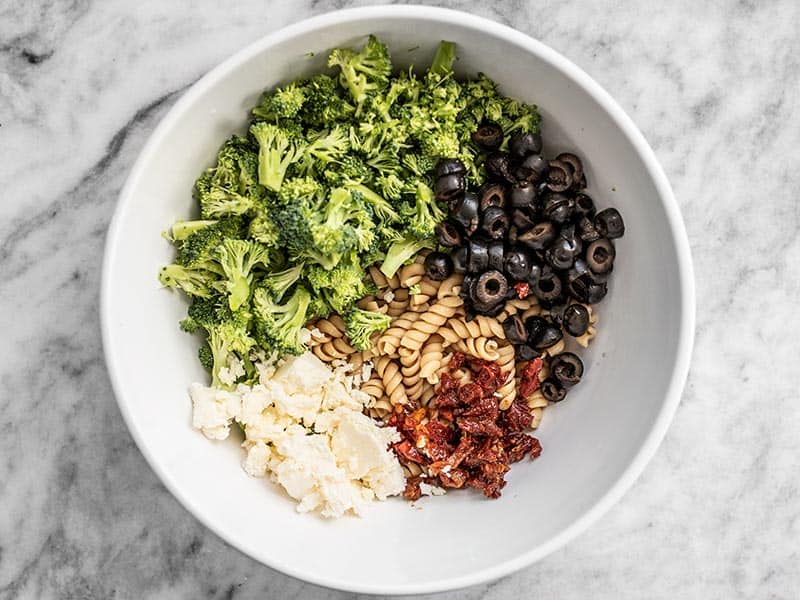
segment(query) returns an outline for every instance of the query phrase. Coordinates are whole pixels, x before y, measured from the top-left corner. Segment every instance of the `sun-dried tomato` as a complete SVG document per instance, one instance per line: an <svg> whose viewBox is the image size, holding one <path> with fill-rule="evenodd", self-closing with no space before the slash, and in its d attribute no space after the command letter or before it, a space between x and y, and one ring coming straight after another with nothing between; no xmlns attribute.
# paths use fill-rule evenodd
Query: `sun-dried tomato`
<svg viewBox="0 0 800 600"><path fill-rule="evenodd" d="M541 454L542 448L541 444L537 438L533 438L533 447L530 453L531 460L538 458Z"/></svg>
<svg viewBox="0 0 800 600"><path fill-rule="evenodd" d="M404 490L403 495L407 500L414 501L419 499L422 495L420 485L422 481L422 477L416 476L411 476L406 481L406 485Z"/></svg>
<svg viewBox="0 0 800 600"><path fill-rule="evenodd" d="M520 432L529 428L532 422L532 415L526 403L518 398L513 401L510 407L501 414L500 421L501 425L506 431L515 432Z"/></svg>
<svg viewBox="0 0 800 600"><path fill-rule="evenodd" d="M482 389L486 394L493 394L498 388L504 382L508 375L502 373L499 365L488 363L484 363L477 371L475 375L475 381Z"/></svg>
<svg viewBox="0 0 800 600"><path fill-rule="evenodd" d="M479 417L489 419L494 422L497 419L499 411L498 400L493 396L487 396L480 399L472 405L460 411L455 412L460 416L465 417Z"/></svg>
<svg viewBox="0 0 800 600"><path fill-rule="evenodd" d="M506 434L503 439L503 443L509 462L512 463L517 462L523 459L525 455L533 450L535 446L536 439L530 436L520 432Z"/></svg>
<svg viewBox="0 0 800 600"><path fill-rule="evenodd" d="M495 437L502 436L503 432L501 428L491 419L480 417L458 417L455 422L461 429L474 435L482 435Z"/></svg>
<svg viewBox="0 0 800 600"><path fill-rule="evenodd" d="M398 455L408 461L420 464L424 464L427 462L424 455L407 439L405 439L392 445Z"/></svg>
<svg viewBox="0 0 800 600"><path fill-rule="evenodd" d="M468 406L478 402L484 395L484 391L479 384L470 382L461 387L458 392L458 398L461 403Z"/></svg>
<svg viewBox="0 0 800 600"><path fill-rule="evenodd" d="M466 357L463 353L459 352L455 352L452 356L449 364L449 368L451 372L457 371L461 368L465 361Z"/></svg>
<svg viewBox="0 0 800 600"><path fill-rule="evenodd" d="M440 409L447 408L453 408L458 407L460 402L457 390L448 390L440 393L436 396L436 407Z"/></svg>
<svg viewBox="0 0 800 600"><path fill-rule="evenodd" d="M522 373L520 383L518 390L518 394L522 399L527 400L539 387L539 381L538 376L543 364L542 359L537 357L529 362Z"/></svg>
<svg viewBox="0 0 800 600"><path fill-rule="evenodd" d="M442 487L453 488L459 488L463 487L467 480L469 474L464 469L454 468L441 472L438 476L441 483Z"/></svg>
<svg viewBox="0 0 800 600"><path fill-rule="evenodd" d="M527 297L530 293L530 285L525 282L518 282L513 285L519 299L523 299Z"/></svg>
<svg viewBox="0 0 800 600"><path fill-rule="evenodd" d="M431 420L424 426L426 430L427 442L425 452L431 460L436 461L444 460L453 452L454 448L450 442L452 438L453 431L450 427L435 420Z"/></svg>

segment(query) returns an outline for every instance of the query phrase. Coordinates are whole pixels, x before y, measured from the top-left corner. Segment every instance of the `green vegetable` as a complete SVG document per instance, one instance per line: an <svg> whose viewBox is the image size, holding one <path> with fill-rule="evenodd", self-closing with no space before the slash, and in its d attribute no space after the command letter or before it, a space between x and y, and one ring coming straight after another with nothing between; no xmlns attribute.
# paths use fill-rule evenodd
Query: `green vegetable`
<svg viewBox="0 0 800 600"><path fill-rule="evenodd" d="M357 301L374 290L365 273L375 263L389 277L423 248L435 248L435 227L447 214L432 194L435 167L440 158L459 158L466 166L471 183L481 184L483 155L470 136L483 120L498 122L507 136L517 130L539 131L537 107L503 97L495 83L483 74L462 81L455 78L456 46L442 41L428 71L404 70L393 74L388 47L371 35L360 49L337 48L328 55L331 74L322 73L266 91L253 111L247 136L233 135L218 151L216 163L199 175L194 190L200 217L176 222L166 236L177 248L176 263L163 267L158 276L163 285L183 290L192 300L187 318L180 322L183 330L207 336L198 357L211 372L215 385L222 385L220 370L240 360L250 383L258 378L249 355L255 349L292 355L304 351L302 328L308 320L336 312L346 316L349 337L356 347L368 347L370 335L386 326L387 318L353 308Z"/></svg>
<svg viewBox="0 0 800 600"><path fill-rule="evenodd" d="M356 308L352 308L347 313L344 319L346 327L345 332L354 348L361 351L369 349L371 345L370 339L373 334L377 333L381 333L387 329L392 321L390 316Z"/></svg>

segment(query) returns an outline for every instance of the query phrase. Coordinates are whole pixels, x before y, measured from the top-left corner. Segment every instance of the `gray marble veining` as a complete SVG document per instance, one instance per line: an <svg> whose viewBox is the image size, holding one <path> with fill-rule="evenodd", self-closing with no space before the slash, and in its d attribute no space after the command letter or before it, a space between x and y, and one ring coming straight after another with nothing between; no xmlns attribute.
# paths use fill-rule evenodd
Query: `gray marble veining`
<svg viewBox="0 0 800 600"><path fill-rule="evenodd" d="M559 50L594 76L628 111L653 146L672 183L684 214L694 255L698 290L698 323L695 354L683 401L665 442L642 477L618 505L584 535L536 565L501 581L441 597L493 600L517 598L796 598L800 596L800 413L796 299L800 296L800 176L796 156L800 141L800 9L792 0L641 3L558 1L490 3L456 0L432 3L475 12L515 26ZM104 236L122 181L151 130L184 89L221 60L259 36L306 16L365 2L318 1L164 2L0 0L0 326L0 598L287 598L342 599L349 595L307 585L260 566L210 534L167 493L138 452L117 410L103 365L97 313L99 274Z"/></svg>

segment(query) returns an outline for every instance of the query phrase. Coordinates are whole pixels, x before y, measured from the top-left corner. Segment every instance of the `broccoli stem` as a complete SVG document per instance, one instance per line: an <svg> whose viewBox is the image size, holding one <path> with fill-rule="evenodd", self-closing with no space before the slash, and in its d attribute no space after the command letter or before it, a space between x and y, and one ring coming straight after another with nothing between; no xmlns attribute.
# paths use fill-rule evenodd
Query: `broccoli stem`
<svg viewBox="0 0 800 600"><path fill-rule="evenodd" d="M453 71L452 66L456 58L456 46L454 42L442 41L439 45L433 61L430 68L430 72L441 75L445 75Z"/></svg>
<svg viewBox="0 0 800 600"><path fill-rule="evenodd" d="M390 246L387 252L383 263L380 268L381 272L390 279L404 263L409 260L418 252L424 248L434 248L433 242L429 239L406 238L395 242Z"/></svg>
<svg viewBox="0 0 800 600"><path fill-rule="evenodd" d="M173 224L171 230L171 241L182 241L184 240L194 233L209 226L216 224L219 220L192 220L190 221L179 221Z"/></svg>

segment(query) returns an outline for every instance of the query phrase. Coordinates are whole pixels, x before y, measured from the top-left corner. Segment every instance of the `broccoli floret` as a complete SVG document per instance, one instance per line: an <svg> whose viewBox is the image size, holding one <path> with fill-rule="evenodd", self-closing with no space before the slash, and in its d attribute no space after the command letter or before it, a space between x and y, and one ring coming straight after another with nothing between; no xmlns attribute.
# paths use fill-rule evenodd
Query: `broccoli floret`
<svg viewBox="0 0 800 600"><path fill-rule="evenodd" d="M329 164L338 160L345 156L350 148L350 142L348 134L342 127L337 126L327 131L323 131L310 138L305 148L301 168L304 173L323 172Z"/></svg>
<svg viewBox="0 0 800 600"><path fill-rule="evenodd" d="M438 47L429 71L434 74L445 75L452 72L452 67L456 57L456 47L455 43L447 41L441 41Z"/></svg>
<svg viewBox="0 0 800 600"><path fill-rule="evenodd" d="M385 223L393 223L399 221L399 216L390 203L373 191L362 184L353 184L347 186L356 200L362 200L370 206L375 215Z"/></svg>
<svg viewBox="0 0 800 600"><path fill-rule="evenodd" d="M201 330L209 331L213 326L219 322L219 315L218 310L223 300L219 295L204 297L194 297L189 307L187 317L180 322L180 328L187 332L192 333Z"/></svg>
<svg viewBox="0 0 800 600"><path fill-rule="evenodd" d="M403 192L404 182L399 176L393 173L382 174L375 178L375 184L382 194L385 197L392 200L399 200Z"/></svg>
<svg viewBox="0 0 800 600"><path fill-rule="evenodd" d="M264 200L265 191L258 183L258 156L248 140L239 136L233 136L219 151L216 166L206 170L195 183L195 191L200 204L202 216L206 219L229 215L241 215L250 211Z"/></svg>
<svg viewBox="0 0 800 600"><path fill-rule="evenodd" d="M386 277L391 278L403 264L414 256L418 252L424 248L435 248L434 242L429 238L420 239L413 236L408 236L392 243L386 252L386 256L380 268L381 271Z"/></svg>
<svg viewBox="0 0 800 600"><path fill-rule="evenodd" d="M355 112L355 108L342 98L336 80L323 73L310 78L305 87L306 99L301 116L305 124L313 128L320 128L329 126L333 122L347 121Z"/></svg>
<svg viewBox="0 0 800 600"><path fill-rule="evenodd" d="M308 319L327 317L331 314L332 310L323 296L319 294L312 296L308 309Z"/></svg>
<svg viewBox="0 0 800 600"><path fill-rule="evenodd" d="M404 214L407 233L414 237L420 238L424 238L433 236L437 225L447 217L446 211L442 208L436 200L433 192L424 182L418 181L416 188L416 198L414 206Z"/></svg>
<svg viewBox="0 0 800 600"><path fill-rule="evenodd" d="M286 131L275 125L265 122L256 122L249 129L259 146L258 163L258 180L260 184L274 191L279 191L288 167L302 157L305 146L304 142L292 136Z"/></svg>
<svg viewBox="0 0 800 600"><path fill-rule="evenodd" d="M365 280L365 270L358 262L358 255L349 255L342 259L336 267L328 270L316 265L307 267L305 275L314 293L322 295L333 311L343 314L358 300L369 293L369 288Z"/></svg>
<svg viewBox="0 0 800 600"><path fill-rule="evenodd" d="M191 234L180 243L176 262L182 266L194 268L203 267L221 272L219 268L212 264L214 260L212 256L213 251L224 239L241 238L243 234L243 220L238 217L231 217L218 220L215 224L202 228Z"/></svg>
<svg viewBox="0 0 800 600"><path fill-rule="evenodd" d="M351 344L355 349L360 351L367 350L372 346L370 339L373 334L381 333L387 329L392 321L390 316L374 312L363 310L356 308L352 308L345 316L345 332L349 339Z"/></svg>
<svg viewBox="0 0 800 600"><path fill-rule="evenodd" d="M269 249L255 241L235 240L225 240L217 247L215 254L226 277L225 287L228 294L229 307L233 310L238 310L249 298L253 275L252 270L258 263L269 267L270 259Z"/></svg>
<svg viewBox="0 0 800 600"><path fill-rule="evenodd" d="M304 260L322 265L326 270L336 266L344 253L356 249L366 250L372 246L375 241L375 227L370 214L358 200L347 190L343 188L332 189L327 202L301 199L276 212L275 217L281 233L281 240L294 260Z"/></svg>
<svg viewBox="0 0 800 600"><path fill-rule="evenodd" d="M301 330L308 319L308 310L311 298L309 291L304 286L298 286L292 295L286 302L280 303L265 289L260 287L255 290L253 298L254 318L254 331L256 339L260 345L269 351L276 350L284 354L301 354L307 349L302 341Z"/></svg>
<svg viewBox="0 0 800 600"><path fill-rule="evenodd" d="M178 221L172 225L170 234L165 237L173 242L183 241L192 234L205 228L214 225L219 221L215 220L187 220L185 221Z"/></svg>
<svg viewBox="0 0 800 600"><path fill-rule="evenodd" d="M231 369L232 365L241 361L243 357L247 357L250 350L255 344L255 339L248 334L249 320L239 319L234 319L214 325L210 330L207 341L210 350L212 366L211 370L212 378L212 386L217 388L230 389L234 387L234 383L229 381L230 377L222 375L223 369ZM208 363L208 357L200 354L201 363Z"/></svg>
<svg viewBox="0 0 800 600"><path fill-rule="evenodd" d="M264 288L269 294L277 300L280 300L289 288L297 282L301 276L304 268L304 263L298 263L297 265L281 271L271 273L265 276L259 286Z"/></svg>
<svg viewBox="0 0 800 600"><path fill-rule="evenodd" d="M328 166L322 174L328 184L332 187L342 187L354 184L363 184L371 182L373 174L368 165L358 157L353 154L348 154L335 163Z"/></svg>
<svg viewBox="0 0 800 600"><path fill-rule="evenodd" d="M253 218L249 224L248 229L248 233L249 237L259 242L269 248L277 248L278 246L280 235L277 227L273 221L267 213L262 213Z"/></svg>
<svg viewBox="0 0 800 600"><path fill-rule="evenodd" d="M204 298L210 297L214 294L215 284L218 280L218 275L205 269L197 269L185 267L178 264L171 264L162 267L159 273L159 280L164 286L181 289L189 295Z"/></svg>
<svg viewBox="0 0 800 600"><path fill-rule="evenodd" d="M295 82L277 89L273 92L265 93L259 105L252 110L253 115L260 119L271 121L277 121L281 119L292 119L297 117L303 107L306 97L305 87L299 83Z"/></svg>
<svg viewBox="0 0 800 600"><path fill-rule="evenodd" d="M329 56L328 67L339 67L340 71L339 81L342 86L347 89L357 108L356 114L360 113L363 104L369 94L374 94L386 86L391 70L391 61L387 47L374 36L370 35L366 44L359 52L344 48L334 49Z"/></svg>

